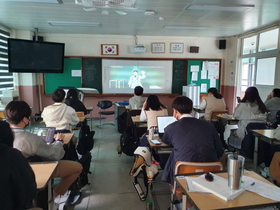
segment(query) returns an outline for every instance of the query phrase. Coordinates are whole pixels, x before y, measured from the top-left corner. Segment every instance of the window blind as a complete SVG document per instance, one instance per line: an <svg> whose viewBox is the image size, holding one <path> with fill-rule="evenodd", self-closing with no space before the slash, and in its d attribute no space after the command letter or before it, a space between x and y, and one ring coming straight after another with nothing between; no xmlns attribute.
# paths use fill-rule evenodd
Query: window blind
<svg viewBox="0 0 280 210"><path fill-rule="evenodd" d="M2 91L5 90L10 89L14 89L14 84L13 73L9 73L8 68L8 48L7 41L10 36L10 33L1 29L0 30L0 95L2 95Z"/></svg>

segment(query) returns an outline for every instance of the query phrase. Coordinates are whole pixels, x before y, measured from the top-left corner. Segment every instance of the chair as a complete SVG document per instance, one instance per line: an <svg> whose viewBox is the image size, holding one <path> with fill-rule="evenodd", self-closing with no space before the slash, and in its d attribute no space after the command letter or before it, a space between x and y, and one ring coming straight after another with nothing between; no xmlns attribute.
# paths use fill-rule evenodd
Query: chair
<svg viewBox="0 0 280 210"><path fill-rule="evenodd" d="M193 162L181 161L177 161L176 165L175 166L175 171L174 175L183 174L193 173L206 172L220 171L223 170L223 166L221 162ZM179 188L177 188L177 184L175 178L174 180L174 185L170 187L172 192L171 195L171 205L170 209L173 210L173 204L175 200L175 196L178 195L182 195L183 200L182 204L182 208L186 208L185 207L187 203L186 195L183 195L182 190Z"/></svg>
<svg viewBox="0 0 280 210"><path fill-rule="evenodd" d="M113 104L112 101L106 100L102 100L104 101L99 101L97 105L99 108L99 113L98 111L99 117L99 125L97 127L101 128L101 119L102 119L101 116L104 115L114 115L115 112L113 111L107 111L105 110L111 107L112 107ZM103 125L108 124L115 125L112 123L106 123L102 124Z"/></svg>
<svg viewBox="0 0 280 210"><path fill-rule="evenodd" d="M210 121L212 122L216 122L217 120L216 115L228 114L228 110L224 110L220 111L218 110L214 110L210 112Z"/></svg>

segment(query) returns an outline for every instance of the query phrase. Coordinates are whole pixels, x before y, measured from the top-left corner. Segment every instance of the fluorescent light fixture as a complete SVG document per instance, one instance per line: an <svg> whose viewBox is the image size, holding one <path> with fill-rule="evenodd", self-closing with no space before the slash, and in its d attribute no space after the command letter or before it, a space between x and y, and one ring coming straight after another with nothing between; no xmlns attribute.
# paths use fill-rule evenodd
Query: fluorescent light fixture
<svg viewBox="0 0 280 210"><path fill-rule="evenodd" d="M145 15L149 15L147 16L151 15L155 15L155 11L151 10L146 10L145 13Z"/></svg>
<svg viewBox="0 0 280 210"><path fill-rule="evenodd" d="M166 29L172 29L187 30L205 30L209 28L207 27L198 27L184 26L167 25L163 27Z"/></svg>
<svg viewBox="0 0 280 210"><path fill-rule="evenodd" d="M56 21L48 21L48 23L52 26L72 26L87 27L97 27L102 25L99 23L83 22L72 22Z"/></svg>
<svg viewBox="0 0 280 210"><path fill-rule="evenodd" d="M61 0L10 0L8 1L18 2L33 3L46 3L57 4L61 4L64 2Z"/></svg>
<svg viewBox="0 0 280 210"><path fill-rule="evenodd" d="M217 11L226 11L241 12L245 12L254 7L254 5L244 5L240 4L234 5L216 4L189 4L183 9L186 10L205 10L210 11L208 10Z"/></svg>

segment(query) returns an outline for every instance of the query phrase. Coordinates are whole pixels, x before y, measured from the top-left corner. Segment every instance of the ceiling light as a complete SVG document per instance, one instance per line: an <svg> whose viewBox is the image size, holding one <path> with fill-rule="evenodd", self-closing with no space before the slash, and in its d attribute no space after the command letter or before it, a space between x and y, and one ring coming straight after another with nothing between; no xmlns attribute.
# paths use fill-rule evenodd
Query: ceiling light
<svg viewBox="0 0 280 210"><path fill-rule="evenodd" d="M61 0L9 0L15 2L19 2L34 3L48 3L57 4L61 4L64 2Z"/></svg>
<svg viewBox="0 0 280 210"><path fill-rule="evenodd" d="M106 10L104 10L100 13L103 15L108 15L110 13Z"/></svg>
<svg viewBox="0 0 280 210"><path fill-rule="evenodd" d="M229 11L240 12L244 12L254 7L254 5L242 5L236 4L238 5L233 5L215 4L189 4L183 9L186 10L204 10L221 11Z"/></svg>
<svg viewBox="0 0 280 210"><path fill-rule="evenodd" d="M169 29L175 29L190 30L205 30L209 28L207 27L196 27L182 26L177 26L168 25L164 26L164 28Z"/></svg>
<svg viewBox="0 0 280 210"><path fill-rule="evenodd" d="M145 13L145 15L155 15L155 11L151 10L146 10Z"/></svg>
<svg viewBox="0 0 280 210"><path fill-rule="evenodd" d="M120 15L127 15L127 13L122 11L116 10L114 11Z"/></svg>
<svg viewBox="0 0 280 210"><path fill-rule="evenodd" d="M160 16L159 19L160 20L164 20L165 18Z"/></svg>
<svg viewBox="0 0 280 210"><path fill-rule="evenodd" d="M48 23L52 26L72 26L87 27L97 27L102 25L99 23L83 22L72 22L56 21L48 21Z"/></svg>
<svg viewBox="0 0 280 210"><path fill-rule="evenodd" d="M87 12L93 11L97 9L95 8L87 8L83 7L83 9Z"/></svg>

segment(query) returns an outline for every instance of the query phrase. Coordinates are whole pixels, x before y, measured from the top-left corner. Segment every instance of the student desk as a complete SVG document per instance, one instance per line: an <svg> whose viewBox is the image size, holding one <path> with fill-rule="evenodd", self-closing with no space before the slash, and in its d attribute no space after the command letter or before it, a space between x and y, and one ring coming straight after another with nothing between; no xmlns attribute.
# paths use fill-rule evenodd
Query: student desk
<svg viewBox="0 0 280 210"><path fill-rule="evenodd" d="M163 142L162 141L160 137L159 136L155 136L152 138L161 142L161 144L155 144L151 142L151 139L150 141L147 135L148 142L151 148L155 149L156 153L159 154L170 154L172 152L173 148L167 144Z"/></svg>
<svg viewBox="0 0 280 210"><path fill-rule="evenodd" d="M65 136L63 140L63 144L68 144L72 138L74 134L75 133L64 133ZM55 133L55 135L54 138L56 135Z"/></svg>
<svg viewBox="0 0 280 210"><path fill-rule="evenodd" d="M261 140L268 143L272 145L280 145L280 141L274 138L274 129L264 129L262 130L251 130L253 134L255 137L255 141L254 156L253 158L254 168L253 168L255 172L257 170L258 154L258 140Z"/></svg>
<svg viewBox="0 0 280 210"><path fill-rule="evenodd" d="M240 121L232 116L234 115L224 115L218 114L220 115L216 115L217 120L220 121L218 120L222 121L226 121L227 123L227 124L231 125L235 125L239 123L237 122Z"/></svg>
<svg viewBox="0 0 280 210"><path fill-rule="evenodd" d="M54 172L57 167L58 163L57 161L53 162L49 162L31 163L30 165L35 175L35 178L37 186L37 190L43 190L47 185L48 187L48 199L47 197L48 205L48 209L52 209L51 208L52 203L48 201L50 201L52 197L52 195L51 178Z"/></svg>
<svg viewBox="0 0 280 210"><path fill-rule="evenodd" d="M91 129L92 127L92 120L93 122L92 112L94 108L95 107L92 107L86 106L87 112L90 113Z"/></svg>
<svg viewBox="0 0 280 210"><path fill-rule="evenodd" d="M218 209L244 209L248 208L253 209L259 207L279 205L280 203L279 201L275 201L268 198L263 197L255 193L249 191L245 191L234 199L229 201L226 201L212 194L199 193L195 192L188 192L187 184L185 178L181 179L182 175L177 175L175 178L177 183L183 192L183 202L187 197L192 200L197 209L203 210ZM252 171L248 171L243 174L245 175L257 179L266 183L273 184L256 173ZM227 179L228 175L227 172L219 172L215 174ZM198 176L202 174L197 175L185 175L188 176ZM186 205L185 203L181 206Z"/></svg>

